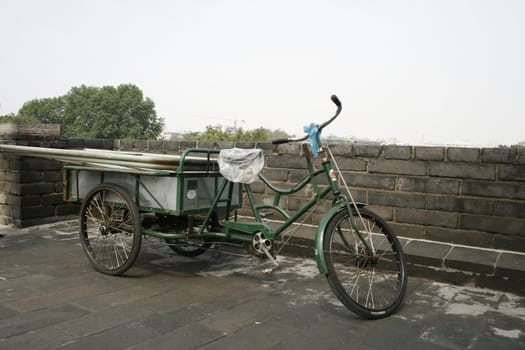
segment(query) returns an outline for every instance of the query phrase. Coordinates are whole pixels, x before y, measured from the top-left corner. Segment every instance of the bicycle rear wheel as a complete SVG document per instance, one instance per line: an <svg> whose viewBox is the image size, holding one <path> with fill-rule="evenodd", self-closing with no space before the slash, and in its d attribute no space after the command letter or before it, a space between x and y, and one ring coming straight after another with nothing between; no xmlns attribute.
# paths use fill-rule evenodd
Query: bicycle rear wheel
<svg viewBox="0 0 525 350"><path fill-rule="evenodd" d="M344 209L336 213L329 222L323 238L323 253L328 268L327 279L333 291L340 301L349 309L361 317L368 319L375 319L390 316L401 304L407 287L407 279L404 255L399 241L384 220L374 213L364 208L359 208L362 219L352 210L352 219L348 210Z"/></svg>

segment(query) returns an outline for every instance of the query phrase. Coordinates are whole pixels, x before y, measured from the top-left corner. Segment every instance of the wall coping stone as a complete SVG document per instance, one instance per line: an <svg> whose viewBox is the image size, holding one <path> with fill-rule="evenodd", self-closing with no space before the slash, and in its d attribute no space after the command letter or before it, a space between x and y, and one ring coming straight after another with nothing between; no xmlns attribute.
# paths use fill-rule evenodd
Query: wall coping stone
<svg viewBox="0 0 525 350"><path fill-rule="evenodd" d="M36 135L49 136L60 135L60 124L37 124L15 123L0 123L0 134L5 135Z"/></svg>

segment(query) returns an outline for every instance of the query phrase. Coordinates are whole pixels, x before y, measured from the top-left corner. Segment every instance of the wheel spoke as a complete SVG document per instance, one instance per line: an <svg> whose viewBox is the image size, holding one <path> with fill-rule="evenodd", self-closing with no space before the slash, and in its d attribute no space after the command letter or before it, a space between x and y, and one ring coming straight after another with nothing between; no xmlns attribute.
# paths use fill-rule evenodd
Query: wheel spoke
<svg viewBox="0 0 525 350"><path fill-rule="evenodd" d="M347 211L341 211L333 217L325 233L323 250L329 271L327 275L328 280L337 297L351 310L366 318L372 318L383 317L394 312L401 302L406 289L406 275L404 271L404 260L402 251L397 239L384 222L368 210L363 209L359 220L350 218Z"/></svg>
<svg viewBox="0 0 525 350"><path fill-rule="evenodd" d="M86 253L96 269L104 273L113 274L120 274L126 271L136 259L140 245L140 213L127 192L119 186L102 184L96 187L87 196L81 208L81 243Z"/></svg>

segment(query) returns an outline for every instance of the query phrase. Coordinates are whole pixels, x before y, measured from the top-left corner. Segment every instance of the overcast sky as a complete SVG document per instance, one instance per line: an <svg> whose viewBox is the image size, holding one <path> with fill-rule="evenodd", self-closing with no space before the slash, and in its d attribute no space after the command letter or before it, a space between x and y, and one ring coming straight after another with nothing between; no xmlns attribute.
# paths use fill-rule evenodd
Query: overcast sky
<svg viewBox="0 0 525 350"><path fill-rule="evenodd" d="M17 112L23 103L36 98L57 97L82 84L93 86L135 84L155 102L157 114L165 119L169 131L191 130L202 131L206 125L240 126L247 129L261 127L284 130L299 136L304 125L328 119L335 110L329 95L337 94L343 104L343 114L323 133L416 144L425 143L485 145L513 144L525 140L525 0L399 0L385 1L363 0L279 0L132 0L0 0L0 115Z"/></svg>

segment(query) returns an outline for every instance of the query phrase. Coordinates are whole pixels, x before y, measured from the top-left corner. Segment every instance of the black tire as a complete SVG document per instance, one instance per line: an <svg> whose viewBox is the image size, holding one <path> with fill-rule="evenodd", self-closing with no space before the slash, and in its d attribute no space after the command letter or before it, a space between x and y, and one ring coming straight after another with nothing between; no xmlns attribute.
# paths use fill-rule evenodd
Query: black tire
<svg viewBox="0 0 525 350"><path fill-rule="evenodd" d="M185 241L170 239L165 239L166 242L173 251L179 255L187 257L195 257L202 254L207 251L211 244L203 242L193 240Z"/></svg>
<svg viewBox="0 0 525 350"><path fill-rule="evenodd" d="M326 277L333 291L339 300L350 310L363 318L372 319L387 317L396 311L402 302L406 291L407 281L405 258L399 241L393 232L383 219L374 213L364 208L359 209L362 221L354 208L351 219L348 210L344 208L336 213L329 222L323 237L323 252L328 270ZM365 248L371 246L371 240L376 254L372 254ZM352 227L352 220L361 234L361 239Z"/></svg>
<svg viewBox="0 0 525 350"><path fill-rule="evenodd" d="M96 270L102 273L110 275L120 275L127 271L134 263L138 255L141 246L142 232L140 212L127 191L119 185L106 183L97 186L90 191L82 203L80 211L80 241L85 253Z"/></svg>

